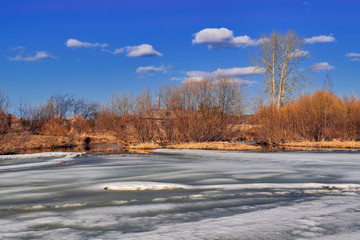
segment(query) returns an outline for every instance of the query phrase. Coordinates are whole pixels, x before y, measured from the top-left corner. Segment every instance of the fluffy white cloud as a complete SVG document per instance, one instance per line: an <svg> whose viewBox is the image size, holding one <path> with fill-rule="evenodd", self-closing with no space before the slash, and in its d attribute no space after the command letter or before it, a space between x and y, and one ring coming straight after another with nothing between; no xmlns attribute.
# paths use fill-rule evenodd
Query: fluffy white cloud
<svg viewBox="0 0 360 240"><path fill-rule="evenodd" d="M220 48L236 48L249 46L253 46L259 44L259 40L254 40L250 38L250 37L246 35L242 36L234 36L233 31L226 28L206 28L194 34L195 38L192 41L193 44L203 44L207 45L209 49Z"/></svg>
<svg viewBox="0 0 360 240"><path fill-rule="evenodd" d="M292 54L291 52L291 57L308 57L310 55L309 51L299 50L301 49L296 49Z"/></svg>
<svg viewBox="0 0 360 240"><path fill-rule="evenodd" d="M236 84L251 86L257 85L256 84L256 82L242 79L242 77L262 73L263 71L262 69L258 69L253 66L249 66L251 67L238 68L234 68L222 69L220 68L215 71L211 72L199 71L192 71L186 72L186 76L185 81L190 81L188 80L196 81L200 81L207 78L210 79L215 79L220 76L220 77L224 75L229 78Z"/></svg>
<svg viewBox="0 0 360 240"><path fill-rule="evenodd" d="M332 36L321 35L319 36L315 36L310 38L306 38L304 39L304 43L311 44L315 43L319 43L334 42L335 40L336 39Z"/></svg>
<svg viewBox="0 0 360 240"><path fill-rule="evenodd" d="M171 67L169 66L162 65L158 67L152 66L148 66L138 67L136 71L136 73L143 74L151 74L155 72L161 72L166 73L167 69Z"/></svg>
<svg viewBox="0 0 360 240"><path fill-rule="evenodd" d="M329 71L335 69L335 67L330 65L329 63L325 62L318 62L320 63L316 63L313 65L313 69L316 71Z"/></svg>
<svg viewBox="0 0 360 240"><path fill-rule="evenodd" d="M47 52L43 51L38 51L40 52L35 52L37 53L33 56L24 57L20 55L18 55L15 57L9 57L9 60L12 61L27 61L31 62L32 61L36 61L44 59L52 59L57 57L48 54Z"/></svg>
<svg viewBox="0 0 360 240"><path fill-rule="evenodd" d="M68 39L65 44L67 47L72 48L79 48L86 47L84 48L95 47L99 47L104 48L109 46L109 45L105 43L106 44L94 43L86 42L82 42L76 39Z"/></svg>
<svg viewBox="0 0 360 240"><path fill-rule="evenodd" d="M128 46L118 49L117 49L112 53L115 54L119 54L125 52L126 52L128 57L138 57L157 56L163 56L163 54L155 50L152 45L146 44L140 44L142 45L134 46Z"/></svg>

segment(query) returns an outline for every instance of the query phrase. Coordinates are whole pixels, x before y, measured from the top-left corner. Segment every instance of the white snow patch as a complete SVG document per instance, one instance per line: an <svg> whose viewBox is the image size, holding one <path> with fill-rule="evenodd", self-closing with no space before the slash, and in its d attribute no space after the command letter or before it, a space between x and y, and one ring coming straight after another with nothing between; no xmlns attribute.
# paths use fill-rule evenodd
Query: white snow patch
<svg viewBox="0 0 360 240"><path fill-rule="evenodd" d="M169 190L176 190L189 189L189 186L181 184L164 183L156 182L123 182L119 183L114 183L102 184L102 189L108 190L111 191L150 191Z"/></svg>
<svg viewBox="0 0 360 240"><path fill-rule="evenodd" d="M128 203L128 201L124 200L115 200L117 201L113 201L110 203L117 205L123 205Z"/></svg>
<svg viewBox="0 0 360 240"><path fill-rule="evenodd" d="M6 165L0 166L0 171L3 170L15 170L38 167L45 166L53 165L72 160L75 157L82 155L84 153L64 153L57 152L53 153L41 153L35 154L13 155L8 155L0 156L0 160L17 159L28 159L51 158L56 157L55 159L51 159L46 161L29 163L20 164L16 164Z"/></svg>
<svg viewBox="0 0 360 240"><path fill-rule="evenodd" d="M49 158L58 157L56 158L63 157L71 157L78 156L83 154L85 153L66 152L45 152L43 153L25 154L6 155L0 155L0 160L17 159L23 159L32 158L30 159L39 158Z"/></svg>
<svg viewBox="0 0 360 240"><path fill-rule="evenodd" d="M155 198L151 201L156 202L163 202L167 200L167 198Z"/></svg>
<svg viewBox="0 0 360 240"><path fill-rule="evenodd" d="M82 207L88 205L85 203L69 203L67 204L63 204L55 205L54 208L73 208Z"/></svg>

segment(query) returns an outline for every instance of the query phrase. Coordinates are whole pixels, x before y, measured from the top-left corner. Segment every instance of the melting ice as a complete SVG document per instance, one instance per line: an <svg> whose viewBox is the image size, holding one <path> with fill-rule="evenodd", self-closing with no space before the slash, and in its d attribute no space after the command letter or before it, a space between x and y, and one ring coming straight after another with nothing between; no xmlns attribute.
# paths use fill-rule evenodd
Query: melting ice
<svg viewBox="0 0 360 240"><path fill-rule="evenodd" d="M112 154L52 153L0 156L0 239L177 239L357 239L360 234L360 175L359 152L235 152L188 150L157 150L149 154Z"/></svg>

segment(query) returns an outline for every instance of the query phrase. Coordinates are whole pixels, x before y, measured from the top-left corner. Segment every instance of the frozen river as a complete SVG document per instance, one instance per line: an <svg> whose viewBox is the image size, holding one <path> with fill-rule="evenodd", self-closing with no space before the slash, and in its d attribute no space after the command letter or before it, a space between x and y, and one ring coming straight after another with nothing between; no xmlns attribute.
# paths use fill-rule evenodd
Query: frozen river
<svg viewBox="0 0 360 240"><path fill-rule="evenodd" d="M11 156L0 156L0 239L360 239L360 152L234 152L187 150L157 150L150 154L123 154L57 153L30 154Z"/></svg>

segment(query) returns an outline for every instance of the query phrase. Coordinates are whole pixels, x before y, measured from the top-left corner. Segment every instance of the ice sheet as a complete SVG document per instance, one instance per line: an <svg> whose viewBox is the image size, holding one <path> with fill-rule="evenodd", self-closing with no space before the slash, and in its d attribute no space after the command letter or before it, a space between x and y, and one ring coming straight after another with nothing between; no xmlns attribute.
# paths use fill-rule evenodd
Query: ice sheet
<svg viewBox="0 0 360 240"><path fill-rule="evenodd" d="M21 156L21 164L14 159L5 159L8 169L0 172L0 239L149 239L345 239L355 239L360 233L359 217L360 209L360 196L359 153L349 152L273 152L269 153L177 150L158 150L149 155L129 154L123 155L85 154L77 164L61 165L61 167L33 167L36 163L57 164L76 159L76 155L56 153L52 156L46 154ZM14 171L7 171L22 166Z"/></svg>

